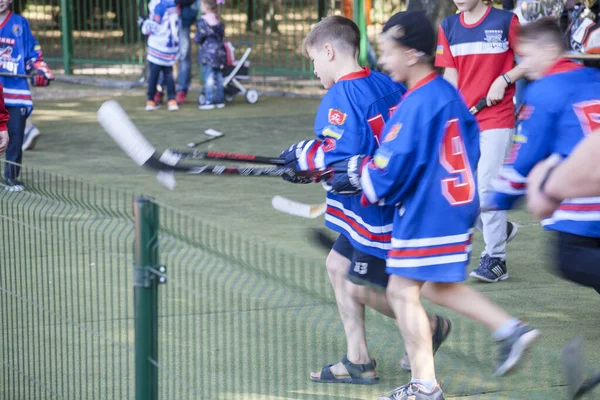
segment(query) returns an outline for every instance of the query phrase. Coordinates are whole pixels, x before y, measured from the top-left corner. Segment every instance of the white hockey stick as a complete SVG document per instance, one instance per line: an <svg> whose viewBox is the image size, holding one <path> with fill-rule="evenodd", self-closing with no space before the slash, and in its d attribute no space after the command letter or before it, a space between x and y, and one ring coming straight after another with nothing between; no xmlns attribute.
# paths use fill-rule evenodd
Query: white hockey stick
<svg viewBox="0 0 600 400"><path fill-rule="evenodd" d="M305 218L314 219L325 213L326 207L326 203L316 204L306 204L291 200L281 196L274 196L272 199L272 206L277 210L284 213Z"/></svg>
<svg viewBox="0 0 600 400"><path fill-rule="evenodd" d="M308 178L317 176L321 179L325 179L333 172L329 170L323 171L297 171L293 169L279 166L266 167L256 166L243 166L209 165L203 164L181 165L182 156L167 149L160 155L133 123L119 104L113 100L103 103L97 113L97 120L104 129L130 158L138 165L152 169L157 172L156 176L159 182L169 189L173 190L175 186L174 173L226 175L251 176L261 176L280 177L285 175L294 176L304 173Z"/></svg>

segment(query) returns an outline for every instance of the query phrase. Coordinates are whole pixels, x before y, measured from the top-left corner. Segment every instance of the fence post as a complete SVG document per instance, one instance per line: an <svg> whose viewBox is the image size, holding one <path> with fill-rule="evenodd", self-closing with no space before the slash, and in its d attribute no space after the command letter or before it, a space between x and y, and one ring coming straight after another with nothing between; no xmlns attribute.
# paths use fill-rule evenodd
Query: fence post
<svg viewBox="0 0 600 400"><path fill-rule="evenodd" d="M363 66L367 65L368 61L368 45L367 43L368 41L364 0L354 0L354 19L359 28L360 32L360 42L359 63Z"/></svg>
<svg viewBox="0 0 600 400"><path fill-rule="evenodd" d="M318 0L317 3L318 21L322 20L323 18L327 17L328 13L328 9L329 1L327 0Z"/></svg>
<svg viewBox="0 0 600 400"><path fill-rule="evenodd" d="M62 32L63 61L64 70L66 75L71 75L72 73L73 40L73 35L72 0L60 0Z"/></svg>
<svg viewBox="0 0 600 400"><path fill-rule="evenodd" d="M158 278L152 270L158 266L158 229L159 221L158 206L148 198L140 197L135 200L134 210L135 220L135 253L134 286L135 350L135 400L158 400L158 370L151 362L151 360L158 361Z"/></svg>

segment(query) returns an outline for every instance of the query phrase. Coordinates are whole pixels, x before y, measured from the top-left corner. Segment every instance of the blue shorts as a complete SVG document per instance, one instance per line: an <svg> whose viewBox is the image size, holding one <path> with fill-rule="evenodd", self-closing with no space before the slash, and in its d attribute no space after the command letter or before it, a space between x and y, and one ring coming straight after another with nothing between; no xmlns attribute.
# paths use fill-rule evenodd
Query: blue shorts
<svg viewBox="0 0 600 400"><path fill-rule="evenodd" d="M386 260L362 252L354 248L349 240L341 233L334 244L332 249L351 261L351 267L346 277L353 283L359 285L366 285L375 286L379 288L386 288L389 280L389 276L386 272Z"/></svg>
<svg viewBox="0 0 600 400"><path fill-rule="evenodd" d="M600 238L586 237L563 232L556 232L556 245L554 246L557 271L562 277L578 284L593 288L600 293Z"/></svg>

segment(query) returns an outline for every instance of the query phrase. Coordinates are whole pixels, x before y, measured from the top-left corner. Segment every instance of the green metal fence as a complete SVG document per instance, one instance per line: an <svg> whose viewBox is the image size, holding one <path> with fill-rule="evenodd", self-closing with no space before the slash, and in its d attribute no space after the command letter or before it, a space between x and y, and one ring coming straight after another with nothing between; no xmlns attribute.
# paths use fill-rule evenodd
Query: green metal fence
<svg viewBox="0 0 600 400"><path fill-rule="evenodd" d="M140 33L136 22L139 15L145 12L146 0L14 0L13 8L28 19L34 33L41 44L46 57L51 66L67 73L102 75L133 78L142 74L145 57L145 39ZM312 78L312 66L301 54L301 42L313 25L323 16L343 13L342 0L231 0L226 2L221 14L226 26L226 38L235 44L249 41L254 45L251 59L253 76L272 83ZM373 8L368 12L372 23L366 29L372 42L386 19L401 8L402 0L372 0ZM197 49L192 46L195 82L199 82L199 74L196 59Z"/></svg>
<svg viewBox="0 0 600 400"><path fill-rule="evenodd" d="M235 234L147 198L26 167L22 173L27 191L19 193L0 191L0 400L42 399L256 399L273 400L296 399L371 399L409 378L398 366L404 350L394 321L369 311L367 327L370 349L378 361L382 384L369 387L357 385L316 385L307 378L309 372L344 355L346 344L330 284L322 264L279 251L251 233ZM453 337L458 339L444 346L435 361L446 392L458 397L482 395L486 399L560 399L563 385L559 366L559 355L541 346L534 348L532 359L517 375L500 381L489 378L495 364L489 346L489 332L463 319L455 319Z"/></svg>

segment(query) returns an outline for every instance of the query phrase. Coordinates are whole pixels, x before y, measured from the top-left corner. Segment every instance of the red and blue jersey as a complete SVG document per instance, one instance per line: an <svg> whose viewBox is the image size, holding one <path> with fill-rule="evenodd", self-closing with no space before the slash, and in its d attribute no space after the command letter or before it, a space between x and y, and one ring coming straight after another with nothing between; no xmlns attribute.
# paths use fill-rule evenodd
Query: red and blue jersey
<svg viewBox="0 0 600 400"><path fill-rule="evenodd" d="M494 195L490 201L493 206L502 209L510 209L518 198L526 194L526 177L537 163L555 153L566 157L585 136L600 127L600 71L592 68L585 68L571 61L563 59L556 64L545 77L528 85L524 97L524 103L519 113L517 127L511 151L499 176L493 183ZM541 222L547 229L590 237L600 237L600 197L565 199L551 217Z"/></svg>
<svg viewBox="0 0 600 400"><path fill-rule="evenodd" d="M458 69L458 88L469 108L475 105L486 96L494 80L514 67L514 49L516 45L519 26L518 16L511 12L494 8L490 6L483 17L474 24L466 24L463 13L450 16L443 21L439 29L435 65L439 67ZM481 131L492 129L511 128L515 126L513 95L516 87L512 84L506 88L504 99L493 107L489 107L480 111L477 116Z"/></svg>
<svg viewBox="0 0 600 400"><path fill-rule="evenodd" d="M23 75L28 73L33 69L36 62L43 61L43 57L41 48L31 31L28 21L22 16L10 12L5 18L0 25L0 72L7 74ZM0 82L4 88L4 102L7 107L26 107L31 112L33 105L28 81L26 78L14 77L0 76Z"/></svg>
<svg viewBox="0 0 600 400"><path fill-rule="evenodd" d="M387 75L366 69L347 75L338 80L327 92L321 103L316 116L314 130L318 139L306 146L298 161L298 167L303 170L316 169L323 169L332 164L360 154L372 155L378 146L380 135L386 122L396 107L406 89L400 84L393 82ZM360 195L350 196L328 193L326 201L327 205L325 220L327 227L346 236L355 248L361 251L383 259L390 247L394 207L361 206Z"/></svg>
<svg viewBox="0 0 600 400"><path fill-rule="evenodd" d="M392 205L398 207L394 215L391 247L387 259L387 272L391 273L422 281L452 282L465 280L470 255L472 230L479 211L479 201L474 174L480 153L478 123L468 110L459 93L449 82L432 73L407 93L384 129L384 138L372 161L362 168L363 203Z"/></svg>

